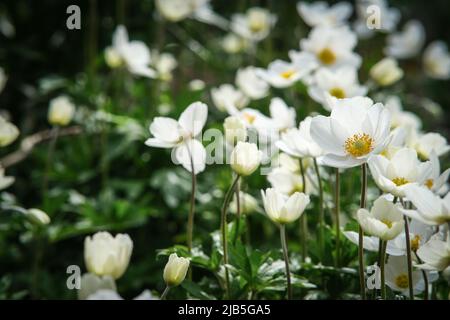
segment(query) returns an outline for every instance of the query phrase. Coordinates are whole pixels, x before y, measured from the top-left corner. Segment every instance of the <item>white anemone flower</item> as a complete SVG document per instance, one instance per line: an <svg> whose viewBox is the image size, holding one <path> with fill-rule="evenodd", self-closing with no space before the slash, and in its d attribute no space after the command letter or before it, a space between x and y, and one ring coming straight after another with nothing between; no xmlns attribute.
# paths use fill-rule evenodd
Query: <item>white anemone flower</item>
<svg viewBox="0 0 450 320"><path fill-rule="evenodd" d="M424 263L416 266L422 269L428 270L432 270L441 271L445 269L450 266L450 234L448 234L446 241L440 239L439 235L434 236L426 243L418 249L417 253L419 257Z"/></svg>
<svg viewBox="0 0 450 320"><path fill-rule="evenodd" d="M337 99L331 96L332 109L330 117L321 116L317 116L312 119L310 132L313 139L325 153L322 159L323 164L333 167L340 168L348 168L357 166L367 162L369 157L384 150L389 141L390 119L389 111L380 103L373 104L373 102L370 98L362 97L357 97L345 99Z"/></svg>
<svg viewBox="0 0 450 320"><path fill-rule="evenodd" d="M309 196L303 193L296 192L289 196L289 197L283 194L272 188L268 188L265 192L261 190L265 212L270 219L276 223L281 224L286 224L294 221L298 219L303 213L310 200Z"/></svg>
<svg viewBox="0 0 450 320"><path fill-rule="evenodd" d="M280 98L277 97L273 98L272 97L269 107L271 118L275 127L278 132L284 132L289 129L294 127L296 122L296 113L294 108L287 106L286 102Z"/></svg>
<svg viewBox="0 0 450 320"><path fill-rule="evenodd" d="M264 80L260 78L257 74L257 68L253 67L254 66L250 66L245 68L237 70L236 79L235 81L238 88L248 97L253 100L257 100L265 97L268 93L269 88L269 84Z"/></svg>
<svg viewBox="0 0 450 320"><path fill-rule="evenodd" d="M398 81L403 77L404 73L402 69L398 65L398 61L390 57L388 57L381 60L371 67L370 72L370 76L378 85L383 86L388 86L393 84Z"/></svg>
<svg viewBox="0 0 450 320"><path fill-rule="evenodd" d="M323 1L319 1L311 3L301 2L297 3L297 10L300 15L307 25L314 27L319 25L334 26L338 26L346 24L349 17L351 16L353 9L351 4L347 2L340 2L333 5L329 5Z"/></svg>
<svg viewBox="0 0 450 320"><path fill-rule="evenodd" d="M261 208L259 207L258 200L251 195L247 193L240 191L239 196L240 194L239 201L240 213L246 215L255 212L261 211ZM230 203L229 209L230 213L237 214L237 197L233 197L233 199Z"/></svg>
<svg viewBox="0 0 450 320"><path fill-rule="evenodd" d="M156 75L156 71L149 67L151 60L150 50L144 42L140 41L129 41L128 33L125 27L120 24L116 29L113 35L113 42L112 47L108 47L105 52L105 57L107 62L110 67L114 67L125 66L129 72L133 74L150 78L154 78Z"/></svg>
<svg viewBox="0 0 450 320"><path fill-rule="evenodd" d="M167 117L158 117L154 118L149 128L153 137L148 139L145 143L148 146L162 148L173 148L172 156L177 163L181 164L185 169L196 174L200 173L205 169L206 159L206 151L203 145L197 138L200 134L206 122L208 109L206 104L199 102L194 102L186 108L180 116L178 121Z"/></svg>
<svg viewBox="0 0 450 320"><path fill-rule="evenodd" d="M312 139L310 134L310 130L312 119L311 117L307 117L299 124L299 128L292 128L281 134L281 140L276 142L276 146L281 150L292 156L299 158L311 157L314 158L321 156L323 152L322 148Z"/></svg>
<svg viewBox="0 0 450 320"><path fill-rule="evenodd" d="M393 256L389 257L388 261L385 266L386 285L390 287L392 290L397 291L404 295L409 295L409 290L408 267L406 256ZM413 290L414 294L418 294L424 291L425 288L422 271L418 270L413 270L412 275L412 280ZM432 274L428 272L427 277L429 283L436 281L438 277L436 273Z"/></svg>
<svg viewBox="0 0 450 320"><path fill-rule="evenodd" d="M361 64L361 57L355 53L353 51L357 43L357 37L347 26L333 27L318 26L311 31L307 38L300 41L300 47L302 51L298 52L292 51L289 52L290 59L294 62L305 56L313 58L320 66L328 68L336 68L345 65L352 66L358 68Z"/></svg>
<svg viewBox="0 0 450 320"><path fill-rule="evenodd" d="M437 133L432 132L423 134L417 134L414 130L410 136L407 142L408 145L416 150L419 156L423 159L429 159L433 150L438 157L442 156L447 153L450 149L450 144L449 146L446 139L441 135Z"/></svg>
<svg viewBox="0 0 450 320"><path fill-rule="evenodd" d="M404 225L403 216L400 210L400 204L395 204L383 197L379 197L374 203L370 211L364 208L360 208L357 212L357 219L359 224L364 231L365 232L370 235L375 236L385 241L393 239L399 235L403 229Z"/></svg>
<svg viewBox="0 0 450 320"><path fill-rule="evenodd" d="M296 82L301 79L310 74L311 71L317 67L317 63L312 57L308 56L301 56L293 62L288 62L280 60L276 60L270 63L267 69L257 69L257 73L261 78L267 82L272 86L276 88L285 88L291 86Z"/></svg>
<svg viewBox="0 0 450 320"><path fill-rule="evenodd" d="M422 127L422 122L420 118L414 113L403 110L402 104L400 98L396 96L390 96L385 99L385 107L390 111L391 115L391 129L400 128L398 127L404 128L408 130L418 130Z"/></svg>
<svg viewBox="0 0 450 320"><path fill-rule="evenodd" d="M269 10L263 8L257 7L249 8L245 14L238 13L233 15L231 19L231 25L230 27L232 31L243 38L253 42L258 42L262 40L267 37L270 31L276 23L277 19L276 15L272 14Z"/></svg>
<svg viewBox="0 0 450 320"><path fill-rule="evenodd" d="M9 176L5 176L5 172L4 168L0 165L0 191L5 189L12 185L14 183L15 179L14 177Z"/></svg>
<svg viewBox="0 0 450 320"><path fill-rule="evenodd" d="M406 215L423 223L430 225L439 225L450 222L450 192L442 199L426 187L422 187L413 184L405 188L405 194L408 199L416 208L416 210L403 209L402 212Z"/></svg>
<svg viewBox="0 0 450 320"><path fill-rule="evenodd" d="M172 71L177 67L178 63L174 56L169 53L161 53L156 50L152 50L151 55L152 59L151 60L151 65L155 70L157 74L156 76L160 79L164 81L168 81L172 79Z"/></svg>
<svg viewBox="0 0 450 320"><path fill-rule="evenodd" d="M358 82L357 71L354 67L345 66L334 70L322 68L317 71L314 76L314 82L308 89L309 96L317 102L323 105L324 108L330 111L330 107L327 103L327 94L339 99L350 98L357 96L363 96L367 93L367 89L365 86L361 86Z"/></svg>
<svg viewBox="0 0 450 320"><path fill-rule="evenodd" d="M249 102L249 98L240 91L230 84L223 84L218 87L211 89L211 96L214 104L218 110L223 111L227 111L227 105L230 104L234 106L238 109L241 109L247 106Z"/></svg>
<svg viewBox="0 0 450 320"><path fill-rule="evenodd" d="M437 79L444 80L450 78L450 56L447 45L442 41L434 41L427 47L424 53L423 60L424 68L427 75L432 78Z"/></svg>
<svg viewBox="0 0 450 320"><path fill-rule="evenodd" d="M387 41L387 46L384 50L386 55L394 57L398 59L404 59L411 58L415 56L419 53L423 46L425 41L425 33L423 25L417 20L413 20L406 23L402 31L388 36Z"/></svg>
<svg viewBox="0 0 450 320"><path fill-rule="evenodd" d="M373 155L368 161L368 165L373 178L378 187L385 192L390 193L398 197L405 197L405 188L414 183L423 184L432 171L432 165L430 161L422 162L418 159L416 150L409 148L403 148L399 150L389 159L381 155Z"/></svg>
<svg viewBox="0 0 450 320"><path fill-rule="evenodd" d="M412 252L417 252L417 250L427 242L435 232L434 227L423 223L413 218L409 224L409 229L410 247ZM390 246L403 253L401 255L407 255L406 240L406 235L404 231L396 237L396 238L389 242ZM411 255L415 262L416 260L415 255Z"/></svg>
<svg viewBox="0 0 450 320"><path fill-rule="evenodd" d="M375 236L368 236L364 235L363 240L363 249L373 252L379 252L379 245L380 239ZM393 256L402 256L405 254L404 251L396 247L393 243L395 241L388 241L386 248L386 253ZM352 231L344 231L344 236L355 245L359 246L359 236L358 232Z"/></svg>
<svg viewBox="0 0 450 320"><path fill-rule="evenodd" d="M441 170L439 158L433 150L430 155L430 160L432 169L429 175L425 178L424 185L432 191L439 195L444 193L447 189L446 184L450 175L450 168L446 169L441 175Z"/></svg>

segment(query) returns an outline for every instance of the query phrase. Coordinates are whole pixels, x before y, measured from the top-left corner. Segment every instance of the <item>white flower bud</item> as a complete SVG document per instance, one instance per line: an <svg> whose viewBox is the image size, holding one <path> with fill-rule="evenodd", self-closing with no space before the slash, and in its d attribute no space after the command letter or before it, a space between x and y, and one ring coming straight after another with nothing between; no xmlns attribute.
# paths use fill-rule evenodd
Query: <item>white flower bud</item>
<svg viewBox="0 0 450 320"><path fill-rule="evenodd" d="M188 259L182 257L178 257L176 253L174 253L169 256L169 259L164 269L163 277L165 282L167 286L174 287L172 286L177 286L183 282L186 276L190 263Z"/></svg>
<svg viewBox="0 0 450 320"><path fill-rule="evenodd" d="M261 158L261 154L256 144L252 143L242 142L238 142L236 146L233 150L231 154L231 166L234 171L238 174L243 176L247 176L252 174L256 170L260 164Z"/></svg>
<svg viewBox="0 0 450 320"><path fill-rule="evenodd" d="M69 99L67 96L61 96L51 100L48 115L48 120L50 124L60 126L64 126L68 125L71 121L74 115L75 111L75 107L73 103Z"/></svg>

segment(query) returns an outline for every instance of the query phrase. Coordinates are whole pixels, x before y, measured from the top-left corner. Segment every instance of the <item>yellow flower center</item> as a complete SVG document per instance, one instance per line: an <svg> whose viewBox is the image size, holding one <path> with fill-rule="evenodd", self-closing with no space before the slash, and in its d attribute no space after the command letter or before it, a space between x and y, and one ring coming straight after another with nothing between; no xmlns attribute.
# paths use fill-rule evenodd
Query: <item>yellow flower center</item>
<svg viewBox="0 0 450 320"><path fill-rule="evenodd" d="M345 91L342 89L338 87L334 87L336 88L333 88L329 91L330 95L331 95L339 99L342 99L346 97Z"/></svg>
<svg viewBox="0 0 450 320"><path fill-rule="evenodd" d="M254 19L250 18L249 26L250 30L254 33L257 33L265 29L265 21L262 19L257 18L255 17Z"/></svg>
<svg viewBox="0 0 450 320"><path fill-rule="evenodd" d="M404 289L405 289L409 287L408 277L409 276L405 274L401 274L395 278L395 282L398 287Z"/></svg>
<svg viewBox="0 0 450 320"><path fill-rule="evenodd" d="M295 73L295 71L293 70L288 70L283 72L279 75L283 78L286 79L290 79Z"/></svg>
<svg viewBox="0 0 450 320"><path fill-rule="evenodd" d="M257 117L248 113L244 113L243 118L244 116L245 121L246 121L250 124L252 124L255 120L256 118Z"/></svg>
<svg viewBox="0 0 450 320"><path fill-rule="evenodd" d="M421 239L420 235L415 235L413 239L410 240L411 246L411 250L414 252L416 252L418 249L420 245L420 241Z"/></svg>
<svg viewBox="0 0 450 320"><path fill-rule="evenodd" d="M382 219L381 222L385 224L389 229L392 227L393 223L392 221L386 219Z"/></svg>
<svg viewBox="0 0 450 320"><path fill-rule="evenodd" d="M328 65L334 64L336 60L336 56L333 51L328 48L326 48L319 52L317 56L318 58L323 64Z"/></svg>
<svg viewBox="0 0 450 320"><path fill-rule="evenodd" d="M403 177L397 177L393 179L392 178L392 182L394 182L396 186L401 186L406 184L410 182L409 181Z"/></svg>
<svg viewBox="0 0 450 320"><path fill-rule="evenodd" d="M356 158L359 157L366 155L372 151L373 149L374 140L367 134L363 133L365 134L356 134L346 140L344 146L346 153Z"/></svg>
<svg viewBox="0 0 450 320"><path fill-rule="evenodd" d="M432 189L432 188L434 184L434 183L433 179L427 179L424 184L426 184L424 185L430 189Z"/></svg>

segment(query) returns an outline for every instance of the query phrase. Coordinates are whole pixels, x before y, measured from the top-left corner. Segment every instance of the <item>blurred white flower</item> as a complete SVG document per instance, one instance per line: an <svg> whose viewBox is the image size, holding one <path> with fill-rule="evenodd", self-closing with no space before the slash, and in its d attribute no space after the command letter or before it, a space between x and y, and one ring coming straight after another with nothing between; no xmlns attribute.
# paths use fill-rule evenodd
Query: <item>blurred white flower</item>
<svg viewBox="0 0 450 320"><path fill-rule="evenodd" d="M288 106L283 99L274 96L271 100L269 107L271 118L273 120L273 124L275 128L278 132L284 132L289 129L295 127L296 117L296 113L294 108Z"/></svg>
<svg viewBox="0 0 450 320"><path fill-rule="evenodd" d="M149 67L151 60L151 56L149 48L141 41L129 41L128 33L125 27L120 24L116 29L113 35L113 41L112 46L105 49L105 59L107 64L112 68L116 68L121 66L125 66L129 72L133 74L150 78L154 78L156 75L155 70Z"/></svg>
<svg viewBox="0 0 450 320"><path fill-rule="evenodd" d="M358 0L356 4L357 19L354 25L354 28L360 38L369 38L376 32L381 32L388 33L395 30L401 17L400 11L396 8L389 8L386 0ZM379 20L373 19L376 17L375 12L379 12ZM371 29L367 26L369 21ZM379 23L379 25L375 24Z"/></svg>
<svg viewBox="0 0 450 320"><path fill-rule="evenodd" d="M1 93L5 85L7 80L7 76L4 71L4 69L0 67L0 93Z"/></svg>
<svg viewBox="0 0 450 320"><path fill-rule="evenodd" d="M116 279L120 278L124 273L128 266L133 248L133 243L130 237L126 234L117 234L114 238L109 232L98 232L92 236L85 237L84 250L84 255L86 267L90 273L100 276L110 276Z"/></svg>
<svg viewBox="0 0 450 320"><path fill-rule="evenodd" d="M241 109L248 105L250 99L240 91L230 84L223 84L218 87L211 89L211 95L214 105L221 111L227 111L227 105L231 105L237 108L237 109Z"/></svg>
<svg viewBox="0 0 450 320"><path fill-rule="evenodd" d="M106 290L116 292L116 285L114 279L110 276L98 276L94 274L88 273L82 274L80 285L80 290L78 290L78 300L85 300L92 295L101 290Z"/></svg>
<svg viewBox="0 0 450 320"><path fill-rule="evenodd" d="M308 87L308 93L310 97L320 104L330 112L330 107L327 102L327 95L333 96L339 99L350 98L357 96L363 96L367 93L367 89L365 86L361 86L358 82L357 70L353 67L348 66L344 66L333 70L322 68L317 71L314 76L314 81L312 85Z"/></svg>
<svg viewBox="0 0 450 320"><path fill-rule="evenodd" d="M56 126L66 126L71 122L73 117L75 113L75 106L70 99L66 96L60 96L51 100L49 105L48 118L49 123Z"/></svg>
<svg viewBox="0 0 450 320"><path fill-rule="evenodd" d="M408 265L406 256L393 256L388 258L385 268L386 285L390 287L392 290L400 292L404 295L409 295ZM412 280L413 290L414 294L418 294L425 290L423 276L421 270L413 270L412 275ZM438 278L436 274L432 275L428 274L427 276L429 284L433 282Z"/></svg>
<svg viewBox="0 0 450 320"><path fill-rule="evenodd" d="M232 31L243 38L251 41L256 42L260 41L267 37L270 31L276 22L278 18L268 10L263 8L257 7L253 7L249 8L245 14L238 13L233 15L231 18L231 25L230 27Z"/></svg>
<svg viewBox="0 0 450 320"><path fill-rule="evenodd" d="M0 164L0 191L5 189L12 185L14 183L15 179L14 177L10 176L5 176L5 170Z"/></svg>
<svg viewBox="0 0 450 320"><path fill-rule="evenodd" d="M396 82L402 78L404 74L403 70L398 66L398 62L392 58L384 58L375 64L370 70L370 75L373 80L375 80L378 85L383 86L388 86Z"/></svg>
<svg viewBox="0 0 450 320"><path fill-rule="evenodd" d="M253 100L264 98L268 93L269 88L269 84L257 75L257 68L253 67L254 66L250 66L245 68L237 70L236 78L235 82L239 89L248 97Z"/></svg>
<svg viewBox="0 0 450 320"><path fill-rule="evenodd" d="M224 128L225 138L228 144L232 146L236 145L240 141L244 142L247 137L247 127L243 120L236 116L228 116L224 121Z"/></svg>
<svg viewBox="0 0 450 320"><path fill-rule="evenodd" d="M150 125L150 131L153 137L146 140L145 144L150 147L167 148L173 148L173 154L174 159L190 172L192 172L192 166L195 174L202 172L205 168L206 162L206 151L203 145L197 138L201 133L207 119L208 108L206 104L199 102L194 102L185 109L177 121L171 118L165 117L155 117Z"/></svg>
<svg viewBox="0 0 450 320"><path fill-rule="evenodd" d="M431 270L441 271L445 269L450 266L450 234L449 234L446 241L441 240L438 235L433 237L426 243L418 249L417 253L419 257L424 263L416 266L422 269Z"/></svg>
<svg viewBox="0 0 450 320"><path fill-rule="evenodd" d="M447 191L446 184L450 175L450 168L448 168L441 174L440 162L438 157L433 150L430 155L430 160L432 168L429 175L425 177L424 185L431 190L437 194L442 194Z"/></svg>
<svg viewBox="0 0 450 320"><path fill-rule="evenodd" d="M240 203L239 201L240 209L240 213L243 214L249 214L260 210L260 208L258 204L258 201L251 195L247 193L241 191L239 194L240 196ZM233 199L230 203L230 212L236 214L237 212L237 204L236 197L233 197Z"/></svg>
<svg viewBox="0 0 450 320"><path fill-rule="evenodd" d="M388 110L380 103L373 104L371 98L359 97L344 99L337 99L331 96L332 109L330 117L321 116L317 116L312 119L310 131L311 137L325 153L322 159L323 164L333 167L340 168L348 168L357 166L365 163L370 156L379 153L384 150L389 141L390 123L390 115Z"/></svg>
<svg viewBox="0 0 450 320"><path fill-rule="evenodd" d="M357 212L357 219L359 224L365 233L379 238L386 241L391 240L398 236L402 232L404 225L403 216L400 210L400 204L395 204L383 197L379 197L374 203L370 211L364 208L360 208Z"/></svg>
<svg viewBox="0 0 450 320"><path fill-rule="evenodd" d="M173 55L169 53L160 53L156 50L151 51L151 61L150 65L153 67L157 74L156 76L160 79L164 81L170 81L172 78L172 72L178 65L177 61Z"/></svg>
<svg viewBox="0 0 450 320"><path fill-rule="evenodd" d="M351 4L347 2L339 2L335 4L331 5L323 1L318 1L311 3L301 2L297 3L297 10L300 15L307 25L314 27L319 25L334 26L338 26L346 24L349 17L351 16L353 9Z"/></svg>
<svg viewBox="0 0 450 320"><path fill-rule="evenodd" d="M204 81L200 79L194 79L190 81L188 86L191 91L200 91L204 89L206 85Z"/></svg>
<svg viewBox="0 0 450 320"><path fill-rule="evenodd" d="M421 158L426 160L430 158L431 152L435 152L438 157L442 156L447 153L450 149L446 139L441 135L437 133L416 134L414 131L413 134L409 136L409 140L407 141L407 145L415 149Z"/></svg>
<svg viewBox="0 0 450 320"><path fill-rule="evenodd" d="M316 158L322 155L323 151L317 143L311 138L310 131L312 117L307 117L299 124L299 128L293 128L286 131L281 134L281 140L276 142L276 146L281 150L292 156L299 158L310 157Z"/></svg>
<svg viewBox="0 0 450 320"><path fill-rule="evenodd" d="M268 188L265 192L261 190L265 212L270 219L276 223L281 224L286 224L294 221L298 219L303 213L310 200L309 196L303 193L296 192L289 196L287 196L272 188Z"/></svg>
<svg viewBox="0 0 450 320"><path fill-rule="evenodd" d="M419 53L423 46L425 41L425 33L423 25L419 21L415 20L411 20L405 24L403 30L400 32L392 34L387 37L387 46L384 50L385 54L392 57L399 59L404 59L411 58L415 56Z"/></svg>
<svg viewBox="0 0 450 320"><path fill-rule="evenodd" d="M177 286L183 282L186 276L190 263L188 259L182 257L178 257L176 253L172 253L169 257L168 261L164 269L163 277L166 285L170 287Z"/></svg>
<svg viewBox="0 0 450 320"><path fill-rule="evenodd" d="M404 112L400 98L396 96L390 96L385 99L385 106L391 114L391 129L400 128L404 128L407 130L418 130L422 127L422 122L420 118L415 114L411 112L405 111Z"/></svg>
<svg viewBox="0 0 450 320"><path fill-rule="evenodd" d="M450 222L450 192L442 199L426 187L422 187L413 184L405 188L405 193L409 201L417 208L416 210L402 209L402 212L406 215L423 223L430 225L439 225Z"/></svg>
<svg viewBox="0 0 450 320"><path fill-rule="evenodd" d="M257 69L257 75L267 82L272 86L276 88L285 88L293 85L294 83L308 75L311 71L317 67L317 62L312 57L307 55L301 56L293 62L288 62L280 60L276 60L270 63L267 69Z"/></svg>
<svg viewBox="0 0 450 320"><path fill-rule="evenodd" d="M256 144L252 143L244 142L239 141L236 145L231 154L231 166L234 171L238 174L243 176L247 176L252 174L259 166L261 161L261 154Z"/></svg>
<svg viewBox="0 0 450 320"><path fill-rule="evenodd" d="M19 135L19 131L17 127L12 123L11 123L5 119L1 116L0 117L0 147L4 147L9 145L15 141Z"/></svg>
<svg viewBox="0 0 450 320"><path fill-rule="evenodd" d="M39 209L33 208L26 210L26 215L29 220L34 223L38 225L46 225L50 223L50 217L43 211Z"/></svg>
<svg viewBox="0 0 450 320"><path fill-rule="evenodd" d="M427 47L424 53L423 60L424 68L427 75L432 78L443 80L450 78L450 55L448 51L447 45L442 41L434 41Z"/></svg>
<svg viewBox="0 0 450 320"><path fill-rule="evenodd" d="M222 47L226 53L233 54L234 54L245 51L249 46L249 44L247 40L233 33L229 33L222 39L221 43Z"/></svg>
<svg viewBox="0 0 450 320"><path fill-rule="evenodd" d="M333 27L318 26L313 29L312 30L307 38L300 41L301 52L291 51L289 53L290 59L295 63L306 57L314 59L320 66L330 68L336 68L345 65L358 68L361 63L361 57L355 53L353 51L357 43L357 37L347 26Z"/></svg>
<svg viewBox="0 0 450 320"><path fill-rule="evenodd" d="M268 139L272 137L277 139L278 135L278 131L275 124L273 119L263 114L258 110L250 108L239 110L232 105L228 105L227 110L230 115L235 116L241 119L246 125L248 129L254 129L258 134L260 138Z"/></svg>
<svg viewBox="0 0 450 320"><path fill-rule="evenodd" d="M107 289L100 289L86 298L86 300L124 300L115 290ZM155 300L155 299L149 290L144 290L143 292L133 299L134 300Z"/></svg>
<svg viewBox="0 0 450 320"><path fill-rule="evenodd" d="M424 162L420 161L415 150L410 148L403 148L399 150L389 159L381 155L373 155L368 161L368 165L373 178L378 187L385 192L390 193L398 197L405 197L405 188L414 183L423 184L432 171L432 165L430 161Z"/></svg>

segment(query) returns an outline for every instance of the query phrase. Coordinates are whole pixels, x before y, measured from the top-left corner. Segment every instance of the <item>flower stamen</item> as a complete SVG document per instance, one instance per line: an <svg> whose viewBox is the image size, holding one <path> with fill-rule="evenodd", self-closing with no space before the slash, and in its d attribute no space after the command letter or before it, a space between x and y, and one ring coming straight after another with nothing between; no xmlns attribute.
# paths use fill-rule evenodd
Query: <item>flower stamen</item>
<svg viewBox="0 0 450 320"><path fill-rule="evenodd" d="M369 154L373 149L374 140L367 134L365 133L363 134L355 134L351 137L346 140L344 146L345 150L347 153L355 158L363 156Z"/></svg>
<svg viewBox="0 0 450 320"><path fill-rule="evenodd" d="M324 48L323 50L319 52L317 56L318 58L323 64L328 65L334 64L336 60L336 56L333 51L328 48Z"/></svg>
<svg viewBox="0 0 450 320"><path fill-rule="evenodd" d="M392 178L392 182L394 182L396 186L401 186L406 184L410 182L405 178L403 177L397 177L393 179Z"/></svg>
<svg viewBox="0 0 450 320"><path fill-rule="evenodd" d="M398 287L404 289L408 288L409 286L408 275L404 274L400 274L395 278L395 282Z"/></svg>
<svg viewBox="0 0 450 320"><path fill-rule="evenodd" d="M282 72L281 71L280 76L285 79L290 79L296 72L293 70L288 70L286 71Z"/></svg>
<svg viewBox="0 0 450 320"><path fill-rule="evenodd" d="M338 87L334 87L336 88L333 88L329 91L330 95L335 97L339 99L344 99L346 96L345 91L342 89Z"/></svg>

